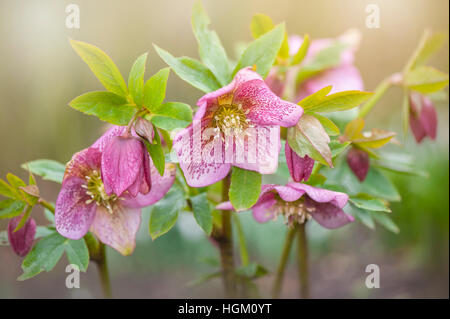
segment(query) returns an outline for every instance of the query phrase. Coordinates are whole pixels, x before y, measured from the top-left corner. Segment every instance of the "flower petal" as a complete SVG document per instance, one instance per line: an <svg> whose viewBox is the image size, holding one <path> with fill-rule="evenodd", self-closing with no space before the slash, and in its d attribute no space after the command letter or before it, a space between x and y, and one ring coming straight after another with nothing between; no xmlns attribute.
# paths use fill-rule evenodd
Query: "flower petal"
<svg viewBox="0 0 450 319"><path fill-rule="evenodd" d="M137 208L124 207L120 204L116 204L113 208L113 212L111 213L103 207L98 208L90 230L98 237L100 241L116 250L123 255L129 255L134 251L135 245L135 239L141 220L141 210Z"/></svg>
<svg viewBox="0 0 450 319"><path fill-rule="evenodd" d="M261 223L264 223L272 219L273 219L274 216L272 208L277 202L275 198L274 193L269 192L264 194L263 194L255 205L253 206L252 211L253 216L255 220Z"/></svg>
<svg viewBox="0 0 450 319"><path fill-rule="evenodd" d="M322 226L329 229L334 229L343 226L355 220L351 215L346 214L342 209L331 202L325 202L321 203L314 200L310 198L305 198L305 204L310 210L309 212L314 219Z"/></svg>
<svg viewBox="0 0 450 319"><path fill-rule="evenodd" d="M314 160L310 158L310 157L306 155L303 157L298 156L289 146L288 142L286 142L285 147L285 153L287 165L291 176L294 181L297 182L307 181L311 175L314 165Z"/></svg>
<svg viewBox="0 0 450 319"><path fill-rule="evenodd" d="M424 129L424 130L429 137L434 140L436 138L437 126L437 114L434 106L432 102L428 97L424 96L422 96L423 102L422 108L420 116L421 122Z"/></svg>
<svg viewBox="0 0 450 319"><path fill-rule="evenodd" d="M113 126L107 130L99 139L97 139L91 147L97 148L98 149L102 152L109 143L111 139L117 136L122 136L126 131L126 127L124 126Z"/></svg>
<svg viewBox="0 0 450 319"><path fill-rule="evenodd" d="M346 204L349 198L347 194L314 187L306 184L290 182L286 186L299 190L306 192L309 197L315 201L321 203L326 203L330 202L340 208L343 208Z"/></svg>
<svg viewBox="0 0 450 319"><path fill-rule="evenodd" d="M63 236L75 240L82 238L87 232L93 220L97 207L95 203L86 204L86 201L90 199L82 185L86 185L85 180L77 177L71 177L66 179L63 183L55 205L55 223L57 231Z"/></svg>
<svg viewBox="0 0 450 319"><path fill-rule="evenodd" d="M173 184L175 180L176 172L176 166L171 163L166 163L164 174L163 176L160 175L155 167L151 164L151 171L152 187L150 191L145 195L141 193L133 198L129 196L122 196L122 205L127 207L131 207L138 208L145 207L153 204L162 199L169 190Z"/></svg>
<svg viewBox="0 0 450 319"><path fill-rule="evenodd" d="M63 181L71 177L77 177L83 179L87 176L94 170L100 170L101 162L101 152L95 148L91 147L83 150L74 154L69 162L66 166L64 177Z"/></svg>
<svg viewBox="0 0 450 319"><path fill-rule="evenodd" d="M36 223L34 219L30 217L26 222L20 229L15 232L14 231L18 225L24 214L13 218L9 221L7 230L9 242L13 250L18 256L22 257L27 255L30 250L31 250L36 232Z"/></svg>
<svg viewBox="0 0 450 319"><path fill-rule="evenodd" d="M358 179L362 182L364 181L367 175L369 168L369 154L366 152L360 149L355 148L351 148L349 152L347 154L347 162L350 168Z"/></svg>

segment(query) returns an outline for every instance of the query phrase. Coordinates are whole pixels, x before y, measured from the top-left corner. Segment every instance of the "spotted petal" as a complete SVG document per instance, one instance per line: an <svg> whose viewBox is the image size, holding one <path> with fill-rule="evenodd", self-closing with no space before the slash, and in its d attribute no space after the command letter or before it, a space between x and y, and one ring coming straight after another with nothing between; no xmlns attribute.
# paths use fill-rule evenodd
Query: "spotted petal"
<svg viewBox="0 0 450 319"><path fill-rule="evenodd" d="M36 223L34 219L30 217L22 227L18 230L14 231L24 215L20 215L13 218L9 221L7 230L9 242L13 250L18 256L22 257L27 255L30 250L31 250L36 232Z"/></svg>

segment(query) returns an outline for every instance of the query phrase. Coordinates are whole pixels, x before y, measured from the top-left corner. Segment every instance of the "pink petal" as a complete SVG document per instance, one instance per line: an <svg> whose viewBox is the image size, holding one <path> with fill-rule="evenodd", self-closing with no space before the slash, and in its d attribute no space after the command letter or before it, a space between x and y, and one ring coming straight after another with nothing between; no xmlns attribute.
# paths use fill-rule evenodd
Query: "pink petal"
<svg viewBox="0 0 450 319"><path fill-rule="evenodd" d="M279 74L278 69L277 67L273 67L270 71L267 77L266 76L265 82L272 92L278 96L278 97L282 97L285 88L286 82L286 80L285 75Z"/></svg>
<svg viewBox="0 0 450 319"><path fill-rule="evenodd" d="M243 142L238 142L234 141L233 165L241 168L258 172L262 174L272 174L276 172L278 165L278 155L281 147L280 138L280 126L257 126L249 130L251 131L251 135L246 137Z"/></svg>
<svg viewBox="0 0 450 319"><path fill-rule="evenodd" d="M273 193L269 192L262 195L258 201L257 204L254 205L252 209L252 213L254 218L257 222L264 223L272 219L273 219L274 216L272 208L277 202Z"/></svg>
<svg viewBox="0 0 450 319"><path fill-rule="evenodd" d="M100 241L116 250L123 255L129 255L134 251L135 245L135 239L141 220L141 209L125 207L117 203L113 208L113 212L111 213L103 207L98 208L90 230L98 237Z"/></svg>
<svg viewBox="0 0 450 319"><path fill-rule="evenodd" d="M367 175L369 168L370 164L369 163L369 154L361 149L353 148L347 153L347 162L350 168L358 179L362 182L364 181Z"/></svg>
<svg viewBox="0 0 450 319"><path fill-rule="evenodd" d="M97 139L91 147L97 148L98 149L102 152L110 142L112 138L116 137L117 136L122 136L126 131L126 127L124 126L113 126L107 130L99 139Z"/></svg>
<svg viewBox="0 0 450 319"><path fill-rule="evenodd" d="M248 111L247 118L251 120L252 123L259 125L277 125L285 127L290 127L295 125L303 114L303 110L299 105L289 102L283 100L273 93L262 79L253 79L255 80L248 81L239 85L234 93L234 104L242 104L242 108L246 111Z"/></svg>
<svg viewBox="0 0 450 319"><path fill-rule="evenodd" d="M285 148L285 154L288 168L291 176L294 181L297 182L307 181L311 175L314 165L314 160L309 157L310 156L305 155L305 157L301 157L296 154L290 147L286 141Z"/></svg>
<svg viewBox="0 0 450 319"><path fill-rule="evenodd" d="M321 203L325 203L329 202L342 209L346 204L348 200L348 195L343 193L328 190L314 187L306 184L290 182L286 186L290 187L294 189L299 190L306 192L309 197L315 201Z"/></svg>
<svg viewBox="0 0 450 319"><path fill-rule="evenodd" d="M15 232L14 231L18 225L24 214L13 218L9 221L7 230L8 238L10 244L13 250L18 256L22 257L26 256L31 249L33 245L33 241L36 233L36 223L34 219L30 217L23 226L23 227Z"/></svg>
<svg viewBox="0 0 450 319"><path fill-rule="evenodd" d="M315 220L322 226L329 229L334 229L345 225L354 221L354 218L350 215L346 214L341 208L335 205L330 202L325 202L321 203L313 200L310 198L305 198L305 205L313 210L309 211L314 220Z"/></svg>
<svg viewBox="0 0 450 319"><path fill-rule="evenodd" d="M93 170L100 170L101 162L101 153L97 148L90 147L74 154L69 162L66 166L66 168L64 176L64 180L71 177L77 177L83 179L87 176L90 175Z"/></svg>
<svg viewBox="0 0 450 319"><path fill-rule="evenodd" d="M176 172L176 166L171 163L166 163L164 174L162 177L154 166L155 165L151 165L151 171L152 187L150 191L146 194L138 194L136 197L132 198L128 196L123 197L122 202L123 206L137 208L145 207L153 204L162 199L169 190L173 184L175 180Z"/></svg>
<svg viewBox="0 0 450 319"><path fill-rule="evenodd" d="M434 140L436 138L437 124L437 115L436 111L432 102L428 97L424 96L421 98L423 99L423 103L421 112L420 117L422 125L424 129L424 130L429 137Z"/></svg>
<svg viewBox="0 0 450 319"><path fill-rule="evenodd" d="M312 94L327 86L331 85L332 89L329 94L337 93L342 91L351 90L363 90L364 88L362 78L357 68L349 63L341 66L326 70L302 83L297 92L297 100L299 101L307 96Z"/></svg>
<svg viewBox="0 0 450 319"><path fill-rule="evenodd" d="M206 120L200 121L194 120L194 123L189 126L178 133L174 140L173 147L177 154L180 167L183 171L188 185L192 187L202 187L210 185L224 178L229 172L231 167L231 163L225 163L225 155L224 144L220 138L217 139L207 138L211 135L207 133L207 125Z"/></svg>
<svg viewBox="0 0 450 319"><path fill-rule="evenodd" d="M144 156L148 156L143 143L136 138L132 137L126 137L116 136L118 137L113 137L103 151L102 158L102 179L104 183L106 192L109 194L115 193L117 196L121 196L123 192L127 190L134 196L139 192L144 175Z"/></svg>
<svg viewBox="0 0 450 319"><path fill-rule="evenodd" d="M70 177L63 182L61 190L56 201L55 210L55 223L57 231L63 236L75 240L82 238L87 232L91 224L95 214L96 208L95 202L86 205L86 201L90 199L82 185L86 185L85 180L77 177Z"/></svg>

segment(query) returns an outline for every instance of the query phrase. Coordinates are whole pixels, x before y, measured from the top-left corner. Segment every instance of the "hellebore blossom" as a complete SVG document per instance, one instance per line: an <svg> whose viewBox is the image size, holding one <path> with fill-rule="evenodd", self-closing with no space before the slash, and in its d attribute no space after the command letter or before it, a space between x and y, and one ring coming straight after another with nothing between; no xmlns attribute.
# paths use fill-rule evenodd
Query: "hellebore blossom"
<svg viewBox="0 0 450 319"><path fill-rule="evenodd" d="M367 175L370 165L369 154L363 150L356 148L351 148L347 154L347 162L350 168L358 179L362 182L364 181Z"/></svg>
<svg viewBox="0 0 450 319"><path fill-rule="evenodd" d="M314 165L314 160L307 155L301 157L292 150L286 141L285 148L285 155L288 168L291 176L294 181L297 182L307 181L311 175Z"/></svg>
<svg viewBox="0 0 450 319"><path fill-rule="evenodd" d="M437 115L433 103L429 98L424 95L414 92L409 95L410 106L409 111L410 113L409 118L410 126L417 143L421 143L423 139L427 136L433 140L436 138L437 126Z"/></svg>
<svg viewBox="0 0 450 319"><path fill-rule="evenodd" d="M266 84L260 75L255 72L250 68L244 68L237 73L231 83L221 89L207 94L200 99L197 104L199 108L194 117L193 124L178 133L174 140L173 148L177 153L180 165L185 175L188 184L193 187L203 187L214 183L224 178L233 166L255 171L264 174L270 174L276 171L278 163L278 155L280 147L279 126L289 127L295 125L303 113L303 109L295 104L284 101L275 95Z"/></svg>
<svg viewBox="0 0 450 319"><path fill-rule="evenodd" d="M345 33L336 39L336 40L348 46L341 51L340 64L303 81L297 89L296 98L297 102L308 96L327 86L333 86L330 94L348 90L363 90L364 85L359 70L353 65L354 59L354 54L358 47L360 40L360 35L358 31L354 30L350 30ZM318 39L311 42L306 56L302 64L307 64L322 50L332 45L335 40L327 38L325 39ZM293 35L289 39L290 50L295 54L301 46L303 40L300 36Z"/></svg>
<svg viewBox="0 0 450 319"><path fill-rule="evenodd" d="M24 225L20 229L15 232L14 231L18 225L23 215L21 215L13 218L9 221L7 230L9 242L13 250L18 256L23 257L27 255L30 250L31 250L36 232L36 223L33 218L29 218Z"/></svg>
<svg viewBox="0 0 450 319"><path fill-rule="evenodd" d="M322 226L329 229L334 229L345 225L354 221L353 217L345 213L343 209L348 200L348 195L343 193L323 189L300 183L291 182L284 186L272 184L263 185L260 196L256 204L252 208L253 216L257 222L263 223L276 218L281 214L285 219L287 224L291 226L296 223L300 224L311 218L318 222ZM218 205L216 209L234 209L229 201Z"/></svg>
<svg viewBox="0 0 450 319"><path fill-rule="evenodd" d="M75 240L81 238L90 230L104 243L112 247L124 255L131 254L135 246L135 237L141 221L141 208L153 204L162 198L173 184L175 177L175 167L170 163L166 165L165 174L161 177L152 163L147 153L144 154L147 158L144 170L150 172L153 183L153 188L145 193L133 194L134 189L123 191L120 196L107 192L102 175L103 153L115 138L122 135L126 128L122 127L113 127L106 133L91 147L74 154L71 161L67 164L61 190L58 196L55 207L55 222L57 231L63 236Z"/></svg>

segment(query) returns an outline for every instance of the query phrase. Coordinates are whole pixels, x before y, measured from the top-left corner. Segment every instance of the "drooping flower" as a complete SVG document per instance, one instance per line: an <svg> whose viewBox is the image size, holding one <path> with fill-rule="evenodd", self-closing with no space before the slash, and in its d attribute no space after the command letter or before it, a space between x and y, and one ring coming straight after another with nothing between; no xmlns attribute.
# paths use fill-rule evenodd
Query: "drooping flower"
<svg viewBox="0 0 450 319"><path fill-rule="evenodd" d="M9 221L7 230L9 242L13 250L17 255L21 257L26 256L31 249L33 245L34 238L36 233L36 223L34 219L30 217L20 229L14 232L19 223L23 216L24 215L20 215L13 218Z"/></svg>
<svg viewBox="0 0 450 319"><path fill-rule="evenodd" d="M284 217L289 226L298 223L303 223L308 219L312 218L322 226L329 229L334 229L345 225L354 221L353 217L345 213L343 209L348 200L348 195L343 193L323 189L300 183L292 182L284 186L272 184L263 185L260 196L256 204L252 208L253 217L259 222L263 223L276 218L280 215ZM229 201L218 205L216 209L234 209Z"/></svg>
<svg viewBox="0 0 450 319"><path fill-rule="evenodd" d="M363 90L364 86L360 73L354 65L354 55L359 45L360 39L360 35L358 31L354 30L350 30L336 39L336 40L348 46L341 51L340 62L338 65L328 69L302 82L297 89L296 98L297 102L327 86L333 86L330 94L348 90ZM302 64L305 65L314 59L320 51L332 45L335 39L318 39L311 42L306 56ZM293 35L289 39L290 51L297 52L301 45L303 40L301 37Z"/></svg>
<svg viewBox="0 0 450 319"><path fill-rule="evenodd" d="M146 148L142 141L137 137L133 136L125 130L122 135L112 137L106 145L102 153L102 166L101 173L105 188L106 193L110 195L114 194L120 197L124 191L128 191L134 198L139 193L145 194L149 192L151 187L151 178L149 170L149 157L147 153Z"/></svg>
<svg viewBox="0 0 450 319"><path fill-rule="evenodd" d="M67 164L62 186L55 205L55 222L58 232L65 237L72 239L78 239L84 236L90 230L104 243L112 247L124 255L131 254L135 246L135 237L140 224L141 216L141 208L153 204L162 198L172 185L175 178L175 166L169 163L166 165L165 174L161 177L149 158L148 165L145 169L150 171L154 188L145 194L137 193L135 197L129 190L125 191L119 196L107 193L102 177L102 153L110 140L122 135L124 127L113 127L91 147L74 154L71 161Z"/></svg>
<svg viewBox="0 0 450 319"><path fill-rule="evenodd" d="M427 136L433 140L436 138L437 126L437 116L435 108L432 101L424 95L418 93L412 92L409 97L410 106L409 111L410 113L409 118L410 126L417 143L421 143L423 139Z"/></svg>
<svg viewBox="0 0 450 319"><path fill-rule="evenodd" d="M358 179L362 182L364 181L366 177L369 170L370 165L369 154L365 151L361 149L356 148L352 147L347 154L347 162L350 168Z"/></svg>
<svg viewBox="0 0 450 319"><path fill-rule="evenodd" d="M285 148L285 155L288 168L291 176L294 181L297 182L307 181L311 175L314 165L314 160L307 155L301 157L294 152L286 141Z"/></svg>
<svg viewBox="0 0 450 319"><path fill-rule="evenodd" d="M200 99L197 104L199 108L194 117L193 124L178 133L174 141L174 148L177 153L181 167L190 186L201 187L215 183L225 177L233 166L255 171L265 174L270 174L276 171L280 146L279 135L279 126L291 127L297 123L303 112L302 108L297 105L282 100L275 95L265 83L261 76L249 68L244 68L238 72L230 84L216 91L207 94Z"/></svg>

